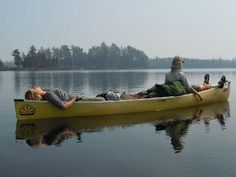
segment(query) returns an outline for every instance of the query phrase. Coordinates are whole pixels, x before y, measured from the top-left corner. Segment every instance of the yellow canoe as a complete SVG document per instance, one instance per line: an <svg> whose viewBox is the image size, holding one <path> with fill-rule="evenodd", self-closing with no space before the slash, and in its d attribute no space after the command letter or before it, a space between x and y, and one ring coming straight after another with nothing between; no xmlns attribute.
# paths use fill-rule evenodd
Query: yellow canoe
<svg viewBox="0 0 236 177"><path fill-rule="evenodd" d="M14 99L15 104L16 118L19 120L37 119L50 118L76 117L87 116L91 116L112 115L132 113L143 112L154 112L182 108L200 105L227 100L229 96L230 90L230 82L223 89L215 88L199 92L203 99L203 101L199 101L193 94L187 94L182 96L178 96L164 97L143 99L133 100L109 101L102 101L80 102L76 102L73 106L66 110L61 110L56 107L50 103L45 101L40 101L24 100Z"/></svg>
<svg viewBox="0 0 236 177"><path fill-rule="evenodd" d="M104 129L109 128L122 127L122 128L134 126L140 124L153 124L153 125L164 122L168 122L175 121L177 118L179 121L192 120L197 121L202 121L208 124L211 120L221 118L225 119L229 117L230 113L230 108L228 102L218 102L209 104L192 107L156 112L135 113L129 114L111 115L92 117L66 118L51 119L31 120L17 120L16 127L16 140L26 140L31 138L38 137L44 135L51 134L51 132L59 132L57 130L69 130L73 132L79 133L88 132L100 132Z"/></svg>

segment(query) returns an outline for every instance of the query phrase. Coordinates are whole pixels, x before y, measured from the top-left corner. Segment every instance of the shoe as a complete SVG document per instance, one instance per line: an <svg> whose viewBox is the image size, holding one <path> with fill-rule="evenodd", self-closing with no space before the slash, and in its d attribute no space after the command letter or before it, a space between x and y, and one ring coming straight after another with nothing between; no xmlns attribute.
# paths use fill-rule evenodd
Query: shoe
<svg viewBox="0 0 236 177"><path fill-rule="evenodd" d="M204 82L205 84L209 84L210 75L209 74L205 74L204 77Z"/></svg>
<svg viewBox="0 0 236 177"><path fill-rule="evenodd" d="M218 88L223 88L225 83L227 82L226 77L224 75L220 78L222 79L218 82Z"/></svg>

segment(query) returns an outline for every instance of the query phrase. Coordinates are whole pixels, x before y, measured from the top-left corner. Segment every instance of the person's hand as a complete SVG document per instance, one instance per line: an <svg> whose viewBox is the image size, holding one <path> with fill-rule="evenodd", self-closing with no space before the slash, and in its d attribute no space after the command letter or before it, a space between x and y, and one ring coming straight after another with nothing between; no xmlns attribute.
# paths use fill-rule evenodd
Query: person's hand
<svg viewBox="0 0 236 177"><path fill-rule="evenodd" d="M199 93L198 95L199 101L203 101L203 99L201 95Z"/></svg>
<svg viewBox="0 0 236 177"><path fill-rule="evenodd" d="M203 101L203 99L201 95L199 94L194 94L195 97L197 101Z"/></svg>
<svg viewBox="0 0 236 177"><path fill-rule="evenodd" d="M199 100L197 101L203 101L203 99L201 95L192 87L191 90L194 95L195 96L197 97L195 98Z"/></svg>

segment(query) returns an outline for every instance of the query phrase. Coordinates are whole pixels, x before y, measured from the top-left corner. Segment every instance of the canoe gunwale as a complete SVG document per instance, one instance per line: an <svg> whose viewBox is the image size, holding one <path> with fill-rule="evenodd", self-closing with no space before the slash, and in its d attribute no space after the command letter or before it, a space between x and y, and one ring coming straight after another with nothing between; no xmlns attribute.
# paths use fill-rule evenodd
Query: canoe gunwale
<svg viewBox="0 0 236 177"><path fill-rule="evenodd" d="M156 100L162 101L169 100L176 98L192 96L194 94L192 93L188 93L188 94L176 96L157 97L152 98L136 99L119 100L119 101L114 100L102 101L79 101L74 103L77 104L82 104L84 103L89 104L100 103L98 104L109 103L126 102L137 102L141 101ZM21 99L14 99L14 102L20 102L24 101L22 102L37 103L50 103L47 101L29 100ZM213 88L199 92L200 94L203 93L212 91L215 88Z"/></svg>

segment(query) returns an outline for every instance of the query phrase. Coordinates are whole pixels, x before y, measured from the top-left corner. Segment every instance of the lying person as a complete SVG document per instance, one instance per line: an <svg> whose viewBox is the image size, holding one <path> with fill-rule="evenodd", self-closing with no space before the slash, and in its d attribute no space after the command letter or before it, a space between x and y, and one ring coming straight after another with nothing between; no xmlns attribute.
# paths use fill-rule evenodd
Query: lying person
<svg viewBox="0 0 236 177"><path fill-rule="evenodd" d="M202 98L200 94L198 92L212 88L223 88L225 83L227 82L225 76L222 76L220 81L219 81L217 85L213 85L209 84L209 80L210 78L209 74L205 74L203 84L190 86L186 86L188 83L187 77L186 76L182 77L185 78L186 83L180 79L181 80L175 81L166 81L166 83L164 84L155 84L152 88L145 90L147 91L140 92L136 94L121 94L121 96L120 98L125 100L130 99L135 99L148 98L159 97L174 96L178 96L193 92L190 89L194 90L196 92L195 95L198 96L199 100L202 100Z"/></svg>
<svg viewBox="0 0 236 177"><path fill-rule="evenodd" d="M147 91L140 92L136 94L122 93L117 92L119 91L111 91L102 93L97 95L97 97L102 97L106 100L108 101L112 100L115 101L124 100L135 99L150 98L157 97L174 96L178 96L183 95L189 93L191 93L189 84L186 76L185 76L180 73L181 79L182 75L186 83L180 79L179 81L173 81L171 82L166 80L166 84L155 84L152 88L145 90ZM191 87L192 91L194 89L196 92L200 101L202 98L198 93L198 92L212 88L223 88L225 83L227 82L225 76L222 76L220 81L219 81L217 85L213 85L209 84L210 75L209 74L205 74L203 84L197 85L192 85Z"/></svg>
<svg viewBox="0 0 236 177"><path fill-rule="evenodd" d="M57 89L52 89L54 90L48 89L43 89L40 87L35 86L25 92L25 99L28 100L43 100L48 101L57 107L63 110L64 110L70 107L77 101L104 101L105 99L101 97L90 98L84 97L78 95L74 96L64 91Z"/></svg>
<svg viewBox="0 0 236 177"><path fill-rule="evenodd" d="M209 82L209 78L210 78L209 74L204 75L204 80L203 84L199 85L190 85L186 75L182 70L184 61L181 57L177 56L175 56L172 61L171 68L170 72L166 73L165 78L165 83L163 84L156 84L151 88L143 92L140 92L136 94L121 94L120 98L123 99L135 99L146 98L159 97L172 96L176 96L183 95L189 93L193 93L199 100L203 100L202 96L197 92L205 90L212 88L223 88L225 83L227 82L225 76L222 76L220 81L219 81L217 85L210 85Z"/></svg>
<svg viewBox="0 0 236 177"><path fill-rule="evenodd" d="M138 95L142 96L153 97L173 96L178 96L183 95L189 93L193 93L200 99L198 100L202 100L202 98L200 94L198 92L206 90L212 88L223 88L225 83L227 82L225 76L222 76L220 81L219 81L217 85L213 85L209 84L209 74L207 74L204 76L204 80L203 84L197 85L193 85L186 88L185 84L182 80L170 82L166 82L165 84L158 85L160 84L156 84L151 88L143 92L138 93Z"/></svg>

